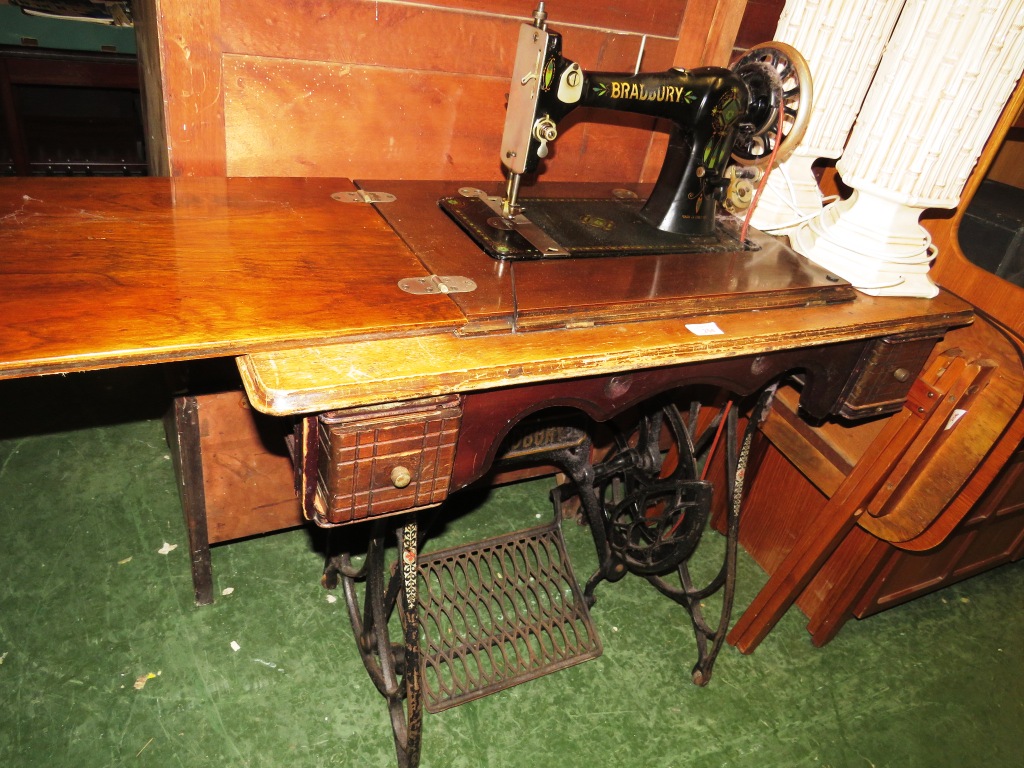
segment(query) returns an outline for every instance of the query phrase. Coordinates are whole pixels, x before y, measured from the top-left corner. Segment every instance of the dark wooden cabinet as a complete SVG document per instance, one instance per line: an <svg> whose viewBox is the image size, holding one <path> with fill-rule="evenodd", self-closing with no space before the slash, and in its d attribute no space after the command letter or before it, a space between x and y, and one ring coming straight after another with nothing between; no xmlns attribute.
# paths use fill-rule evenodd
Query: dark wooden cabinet
<svg viewBox="0 0 1024 768"><path fill-rule="evenodd" d="M135 56L32 49L0 46L0 176L137 176L147 174L147 165L137 62Z"/></svg>

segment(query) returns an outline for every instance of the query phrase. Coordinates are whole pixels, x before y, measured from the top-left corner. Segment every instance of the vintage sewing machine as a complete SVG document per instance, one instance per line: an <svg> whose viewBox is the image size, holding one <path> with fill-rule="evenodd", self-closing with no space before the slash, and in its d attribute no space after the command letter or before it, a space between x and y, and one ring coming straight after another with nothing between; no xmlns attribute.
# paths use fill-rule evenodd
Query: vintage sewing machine
<svg viewBox="0 0 1024 768"><path fill-rule="evenodd" d="M598 585L635 574L684 609L692 620L697 651L693 682L706 685L728 628L733 596L740 498L753 430L777 379L788 370L821 369L814 360L725 354L724 344L699 342L729 360L720 367L663 365L631 344L626 374L593 375L577 365L569 379L530 384L515 366L501 365L507 382L470 392L465 374L458 389L401 404L307 415L301 425L301 495L305 516L328 528L375 517L365 560L344 550L327 564L325 586L342 586L363 660L391 713L400 766L409 768L418 760L421 711L437 712L601 654L601 645L588 614ZM810 78L800 54L781 44L759 45L730 69L713 67L648 74L588 72L562 55L562 37L547 27L543 2L520 31L500 153L508 184L481 182L490 192L468 185L451 194L449 181L356 180L362 191L336 198L358 204L371 203L431 275L398 284L413 296L443 293L467 316L459 336L508 346L515 342L577 344L607 361L608 340L644 322L670 322L673 343L705 331L680 322L714 313L817 306L853 300L852 290L764 234L746 235L733 212L746 208L763 167L799 141L810 102ZM581 183L521 195L521 181L551 155L563 120L578 107L632 112L667 121L671 127L665 163L652 192ZM550 524L425 554L415 516L391 517L441 504L452 493L496 475L536 470L560 472ZM577 584L562 542L561 519L570 510L578 510L594 540L597 567L583 586ZM715 509L728 533L708 573L691 572L689 564ZM709 382L739 395L707 410L699 395L680 408L680 389ZM504 603L501 595L535 595L562 595L554 610L541 598ZM456 358L457 354L416 352L411 358ZM749 326L751 317L733 314L732 328ZM470 235L462 239L434 203ZM471 617L466 625L447 629L454 615ZM597 331L593 349L580 329ZM742 429L740 408L754 415Z"/></svg>
<svg viewBox="0 0 1024 768"><path fill-rule="evenodd" d="M588 72L562 55L562 35L548 28L543 2L538 3L533 22L521 26L500 153L509 180L503 198L469 189L440 203L493 258L512 259L643 253L730 251L746 247L733 217L720 217L719 202L733 212L742 212L751 202L755 184L773 158L784 159L800 140L809 118L812 84L806 62L797 51L780 42L755 46L732 67L673 68L661 73ZM557 139L560 122L579 106L638 113L671 122L667 153L654 189L645 202L632 195L604 201L520 199L522 176L535 173ZM580 221L615 223L607 227L580 225Z"/></svg>

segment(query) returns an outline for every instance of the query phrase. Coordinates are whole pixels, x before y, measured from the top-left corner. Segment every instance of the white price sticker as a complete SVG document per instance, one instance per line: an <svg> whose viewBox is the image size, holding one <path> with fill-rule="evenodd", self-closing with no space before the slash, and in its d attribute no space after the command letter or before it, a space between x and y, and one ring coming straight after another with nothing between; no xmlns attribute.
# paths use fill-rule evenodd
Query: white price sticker
<svg viewBox="0 0 1024 768"><path fill-rule="evenodd" d="M706 323L685 324L686 328L693 333L700 336L719 335L725 334L724 332L715 322L710 322Z"/></svg>

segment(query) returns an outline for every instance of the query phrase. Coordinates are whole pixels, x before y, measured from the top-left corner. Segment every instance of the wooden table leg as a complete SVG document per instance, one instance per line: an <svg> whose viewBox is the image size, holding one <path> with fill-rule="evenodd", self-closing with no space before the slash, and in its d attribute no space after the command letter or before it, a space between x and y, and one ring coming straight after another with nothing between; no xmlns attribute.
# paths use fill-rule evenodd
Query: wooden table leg
<svg viewBox="0 0 1024 768"><path fill-rule="evenodd" d="M197 399L191 396L180 396L175 398L170 412L165 421L165 429L177 476L178 488L189 540L189 552L196 605L208 605L213 603L213 582L204 485Z"/></svg>

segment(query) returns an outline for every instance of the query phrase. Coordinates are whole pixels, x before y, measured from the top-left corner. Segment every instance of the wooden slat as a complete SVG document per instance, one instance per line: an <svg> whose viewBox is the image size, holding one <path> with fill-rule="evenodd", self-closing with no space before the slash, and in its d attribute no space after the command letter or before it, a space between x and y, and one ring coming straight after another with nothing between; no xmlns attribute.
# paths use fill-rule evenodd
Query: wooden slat
<svg viewBox="0 0 1024 768"><path fill-rule="evenodd" d="M155 0L142 0L133 4L133 14L136 36L140 81L140 91L149 175L157 176L170 176L167 141L166 118L163 96L163 78L159 43L160 33L158 26L159 17L154 4Z"/></svg>
<svg viewBox="0 0 1024 768"><path fill-rule="evenodd" d="M512 70L519 27L526 19L506 14L495 14L483 12L476 3L461 3L465 10L425 5L324 0L283 4L275 0L223 0L224 25L222 43L224 53L288 60L374 66L396 70L411 79L413 72L426 71L495 77L507 82ZM564 15L560 4L549 26L564 35L563 53L586 69L631 70L636 62L643 32L657 35L646 40L643 68L653 70L671 67L677 25L664 26L658 33L650 29L633 29L641 18L634 13L616 15L625 25L599 24L589 20L584 28L571 23L578 14Z"/></svg>
<svg viewBox="0 0 1024 768"><path fill-rule="evenodd" d="M690 68L709 65L726 66L730 63L734 45L747 0L714 0L714 2L688 2L680 31L678 45L674 61L675 66Z"/></svg>
<svg viewBox="0 0 1024 768"><path fill-rule="evenodd" d="M769 415L760 428L762 432L781 453L824 495L831 497L884 425L884 420L875 420L852 425L846 422L828 421L813 427L799 415L799 392L788 386L779 389L774 397Z"/></svg>
<svg viewBox="0 0 1024 768"><path fill-rule="evenodd" d="M292 461L285 447L284 437L288 427L253 412L243 391L232 391L195 397L200 434L206 522L209 544L216 543L301 525L304 520L294 485Z"/></svg>
<svg viewBox="0 0 1024 768"><path fill-rule="evenodd" d="M221 28L220 0L146 0L140 4L140 58L145 78L150 155L165 149L167 161L155 161L157 169L175 176L222 176L226 175L222 76L219 43Z"/></svg>
<svg viewBox="0 0 1024 768"><path fill-rule="evenodd" d="M71 54L58 56L42 53L33 56L17 52L4 55L8 77L11 83L17 85L41 85L98 88L135 89L140 85L136 57L114 56L108 54L92 55Z"/></svg>
<svg viewBox="0 0 1024 768"><path fill-rule="evenodd" d="M748 48L759 43L773 40L781 12L785 4L784 0L748 0L737 35L735 45L740 48Z"/></svg>
<svg viewBox="0 0 1024 768"><path fill-rule="evenodd" d="M452 18L458 16L476 16L486 21L510 21L516 24L531 20L537 0L339 0L294 0L286 4L272 0L222 0L225 18L252 20L251 33L260 34L253 28L261 23L286 38L290 33L285 27L301 29L319 25L341 34L346 23L362 29L368 22L386 28L397 21L420 18ZM626 32L674 37L687 4L686 0L557 0L546 5L551 26L568 25ZM477 41L471 40L463 48L465 57L485 57L491 53L486 47L474 45ZM434 26L429 36L432 41L453 39L444 26Z"/></svg>
<svg viewBox="0 0 1024 768"><path fill-rule="evenodd" d="M652 34L675 34L687 4L686 0L558 0L548 1L547 8L550 24L561 22L617 30L624 30ZM518 18L529 19L537 4L536 0L436 0L415 0L416 4L431 5L503 14L513 14Z"/></svg>
<svg viewBox="0 0 1024 768"><path fill-rule="evenodd" d="M343 179L135 179L0 179L0 324L0 377L222 355L349 336L372 336L401 328L404 334L454 328L463 323L461 312L444 296L409 297L396 286L399 279L427 275L420 263L368 205L337 203L330 193L354 188Z"/></svg>

